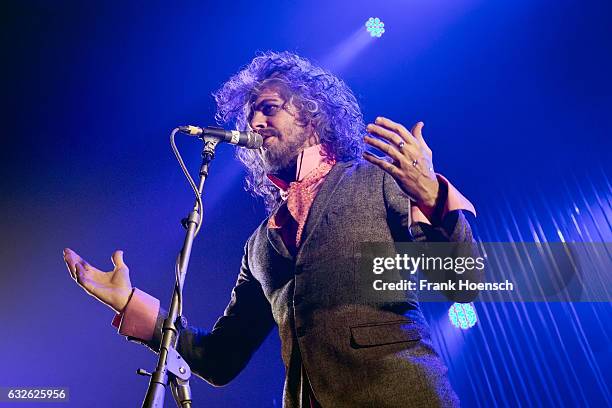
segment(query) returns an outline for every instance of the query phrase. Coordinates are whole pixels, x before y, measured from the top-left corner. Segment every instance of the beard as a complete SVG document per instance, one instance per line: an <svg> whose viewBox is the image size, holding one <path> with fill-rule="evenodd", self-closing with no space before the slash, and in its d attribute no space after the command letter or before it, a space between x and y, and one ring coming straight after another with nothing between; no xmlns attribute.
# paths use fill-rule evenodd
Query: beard
<svg viewBox="0 0 612 408"><path fill-rule="evenodd" d="M283 134L282 141L279 137L281 132L270 128L269 135L279 138L267 148L263 152L263 162L266 173L273 174L279 173L295 165L297 157L310 134L305 129L299 128L294 130L289 134Z"/></svg>

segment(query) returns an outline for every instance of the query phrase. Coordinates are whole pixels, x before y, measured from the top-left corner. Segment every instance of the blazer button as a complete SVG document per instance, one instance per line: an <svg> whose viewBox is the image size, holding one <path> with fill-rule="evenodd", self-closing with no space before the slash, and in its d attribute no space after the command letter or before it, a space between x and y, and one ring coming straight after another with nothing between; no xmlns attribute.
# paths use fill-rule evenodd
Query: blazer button
<svg viewBox="0 0 612 408"><path fill-rule="evenodd" d="M296 333L298 337L303 337L306 333L306 329L303 327L299 327L296 329Z"/></svg>
<svg viewBox="0 0 612 408"><path fill-rule="evenodd" d="M298 294L294 296L293 300L293 304L295 305L299 305L303 300L303 296Z"/></svg>

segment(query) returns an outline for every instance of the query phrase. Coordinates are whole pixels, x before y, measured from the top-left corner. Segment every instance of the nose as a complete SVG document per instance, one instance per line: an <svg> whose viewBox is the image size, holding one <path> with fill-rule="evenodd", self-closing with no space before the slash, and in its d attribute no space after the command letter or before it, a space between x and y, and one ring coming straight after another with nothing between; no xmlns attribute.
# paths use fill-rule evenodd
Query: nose
<svg viewBox="0 0 612 408"><path fill-rule="evenodd" d="M255 111L250 121L250 126L255 130L263 129L267 127L267 118L263 113L259 111Z"/></svg>

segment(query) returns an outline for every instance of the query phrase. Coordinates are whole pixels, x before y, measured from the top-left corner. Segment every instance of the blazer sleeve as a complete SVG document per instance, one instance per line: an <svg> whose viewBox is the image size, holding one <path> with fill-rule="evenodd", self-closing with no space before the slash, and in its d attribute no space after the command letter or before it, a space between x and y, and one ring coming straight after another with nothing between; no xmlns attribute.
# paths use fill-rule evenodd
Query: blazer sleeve
<svg viewBox="0 0 612 408"><path fill-rule="evenodd" d="M447 211L441 221L433 225L422 222L413 222L411 215L411 208L414 204L409 196L402 191L393 177L385 172L383 176L383 194L387 212L388 224L396 241L439 242L473 242L472 230L462 210ZM440 207L443 207L448 198L449 188L445 179L440 183L441 191Z"/></svg>
<svg viewBox="0 0 612 408"><path fill-rule="evenodd" d="M385 205L387 212L387 222L395 242L405 242L413 240L410 234L410 227L412 223L411 212L411 200L409 196L402 191L393 177L383 170L383 196Z"/></svg>
<svg viewBox="0 0 612 408"><path fill-rule="evenodd" d="M412 222L410 215L411 199L399 187L392 177L385 173L383 187L389 227L396 242L432 242L457 243L451 252L451 256L468 256L475 257L479 256L471 227L466 217L466 212L459 209L446 212L441 220L434 225L423 222ZM443 281L460 279L478 283L484 281L484 272L476 270L459 275L451 271L444 276L434 277ZM471 302L476 298L478 291L463 291L445 291L444 295L451 301L465 303ZM443 206L448 197L448 183L440 183L442 196L440 200Z"/></svg>
<svg viewBox="0 0 612 408"><path fill-rule="evenodd" d="M410 225L410 231L414 241L421 242L445 242L474 243L471 227L466 217L466 212L460 209L449 211L442 211L449 199L449 185L447 180L439 177L440 195L437 207L436 212L444 214L438 222L434 225L423 222L416 222Z"/></svg>
<svg viewBox="0 0 612 408"><path fill-rule="evenodd" d="M240 271L236 283L232 291L230 300L223 314L217 321L210 332L200 328L189 326L181 332L177 345L177 350L187 362L194 373L213 385L220 386L227 384L239 374L246 365L253 354L263 342L275 324L270 305L265 296L259 283L251 274L248 263L248 243L246 243ZM161 308L157 317L155 330L152 339L145 341L133 338L129 339L145 344L154 351L159 352L162 334L163 323L167 316L167 311Z"/></svg>

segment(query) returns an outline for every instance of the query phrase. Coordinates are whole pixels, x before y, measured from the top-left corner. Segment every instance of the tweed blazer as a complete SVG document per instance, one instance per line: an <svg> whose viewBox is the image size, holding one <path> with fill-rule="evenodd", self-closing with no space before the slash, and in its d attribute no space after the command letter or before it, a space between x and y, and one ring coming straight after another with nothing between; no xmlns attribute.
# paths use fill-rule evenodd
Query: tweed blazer
<svg viewBox="0 0 612 408"><path fill-rule="evenodd" d="M242 370L274 326L278 327L282 348L282 357L286 370L283 404L286 408L304 407L309 386L322 407L412 407L457 406L458 400L447 380L447 369L432 345L428 328L415 298L373 299L361 296L362 280L359 265L359 249L363 242L392 242L422 240L469 242L472 238L470 227L461 210L449 212L440 228L419 224L411 226L410 212L411 200L388 174L366 161L338 162L326 177L311 207L302 237L302 242L294 257L286 248L278 231L267 227L266 218L246 242L240 271L228 306L211 331L190 327L182 331L177 348L197 375L216 386L227 384ZM165 311L160 310L154 337L147 345L158 351Z"/></svg>

